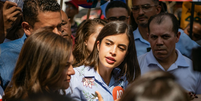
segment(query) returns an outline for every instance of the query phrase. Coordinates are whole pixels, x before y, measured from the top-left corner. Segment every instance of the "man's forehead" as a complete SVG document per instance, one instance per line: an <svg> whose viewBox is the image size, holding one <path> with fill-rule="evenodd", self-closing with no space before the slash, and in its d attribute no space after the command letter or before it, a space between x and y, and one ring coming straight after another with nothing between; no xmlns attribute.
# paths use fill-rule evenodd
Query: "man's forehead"
<svg viewBox="0 0 201 101"><path fill-rule="evenodd" d="M133 0L132 4L133 6L140 5L147 5L156 4L152 1L154 0Z"/></svg>
<svg viewBox="0 0 201 101"><path fill-rule="evenodd" d="M108 11L106 13L107 18L108 16L111 17L115 17L124 16L128 16L128 14L126 8L120 7L116 7L108 9Z"/></svg>

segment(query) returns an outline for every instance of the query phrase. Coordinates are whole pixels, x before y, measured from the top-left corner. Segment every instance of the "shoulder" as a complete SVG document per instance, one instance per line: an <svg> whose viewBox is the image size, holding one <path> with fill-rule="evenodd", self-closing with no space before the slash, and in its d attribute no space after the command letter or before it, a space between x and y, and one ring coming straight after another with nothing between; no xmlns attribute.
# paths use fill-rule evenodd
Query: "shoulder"
<svg viewBox="0 0 201 101"><path fill-rule="evenodd" d="M138 59L139 64L140 63L144 61L145 61L146 58L149 52L148 52L144 54L139 56Z"/></svg>
<svg viewBox="0 0 201 101"><path fill-rule="evenodd" d="M20 49L21 50L22 45L23 47L24 42L24 38L19 38L21 39L16 39L16 40L4 43L0 44L0 49L1 53L8 52L10 50L14 49L15 50L19 50Z"/></svg>

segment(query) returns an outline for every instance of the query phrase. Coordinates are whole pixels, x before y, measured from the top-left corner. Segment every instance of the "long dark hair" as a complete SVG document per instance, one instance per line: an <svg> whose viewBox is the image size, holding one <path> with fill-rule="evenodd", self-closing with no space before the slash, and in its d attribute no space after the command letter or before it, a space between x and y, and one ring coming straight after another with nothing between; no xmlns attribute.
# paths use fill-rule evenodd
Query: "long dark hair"
<svg viewBox="0 0 201 101"><path fill-rule="evenodd" d="M21 50L14 72L11 82L5 90L5 94L3 97L3 101L11 101L28 97L29 93L37 93L58 92L58 94L60 89L61 88L57 87L58 82L61 82L62 74L63 70L66 69L67 62L69 59L72 52L72 43L61 36L57 35L50 30L46 30L40 29L36 31L37 32L31 34L26 40ZM51 91L51 87L55 87L57 91ZM64 89L62 89L63 91L64 93Z"/></svg>
<svg viewBox="0 0 201 101"><path fill-rule="evenodd" d="M97 54L98 54L97 46L97 42L98 40L100 44L104 37L114 35L125 33L126 33L127 37L128 35L129 43L127 53L125 59L124 57L124 61L116 68L120 68L121 69L121 73L120 74L117 78L119 78L125 75L129 83L133 81L133 80L139 76L140 76L141 73L137 57L136 52L134 38L132 31L132 29L129 25L122 21L112 21L114 22L110 22L107 24L105 26L101 31L96 40L96 44L95 42L93 50L92 52L86 60L84 64L87 66L89 66L94 69L97 70L99 58Z"/></svg>

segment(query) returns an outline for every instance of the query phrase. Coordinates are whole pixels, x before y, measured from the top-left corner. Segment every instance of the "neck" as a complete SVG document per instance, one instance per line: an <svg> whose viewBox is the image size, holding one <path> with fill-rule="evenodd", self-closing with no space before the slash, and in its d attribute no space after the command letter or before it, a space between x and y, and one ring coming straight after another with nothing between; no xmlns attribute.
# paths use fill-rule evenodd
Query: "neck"
<svg viewBox="0 0 201 101"><path fill-rule="evenodd" d="M109 85L111 77L111 74L113 69L109 69L106 67L101 66L99 65L97 69L97 71L107 85ZM99 62L99 64L100 64L100 63Z"/></svg>
<svg viewBox="0 0 201 101"><path fill-rule="evenodd" d="M148 29L147 27L138 26L139 31L143 39L147 40L148 42L148 35L147 37Z"/></svg>
<svg viewBox="0 0 201 101"><path fill-rule="evenodd" d="M165 69L166 72L172 64L175 63L176 59L177 60L178 55L176 51L176 49L170 56L164 59L159 60L161 59L157 59L157 60L161 66Z"/></svg>

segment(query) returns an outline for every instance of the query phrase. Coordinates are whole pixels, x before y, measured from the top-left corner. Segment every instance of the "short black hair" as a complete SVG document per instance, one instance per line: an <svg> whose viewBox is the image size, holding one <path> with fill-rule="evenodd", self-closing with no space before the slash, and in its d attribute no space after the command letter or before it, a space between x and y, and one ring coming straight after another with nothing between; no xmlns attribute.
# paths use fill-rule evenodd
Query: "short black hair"
<svg viewBox="0 0 201 101"><path fill-rule="evenodd" d="M24 21L28 22L31 27L34 27L34 25L37 21L38 23L38 18L37 18L39 11L45 12L46 11L56 12L60 12L60 6L57 2L56 0L24 0L23 9L23 13Z"/></svg>
<svg viewBox="0 0 201 101"><path fill-rule="evenodd" d="M169 17L171 19L173 26L172 25L172 30L175 34L176 35L177 35L179 27L179 23L177 19L174 15L175 14L167 13L160 13L156 15L151 17L150 18L148 21L148 33L150 33L150 23L153 21L158 24L161 24L165 19L165 18Z"/></svg>
<svg viewBox="0 0 201 101"><path fill-rule="evenodd" d="M112 8L116 8L121 7L119 8L124 8L128 11L127 12L129 16L130 14L131 13L129 8L127 4L121 1L112 1L110 2L109 2L106 8L105 12L106 14L108 10Z"/></svg>

